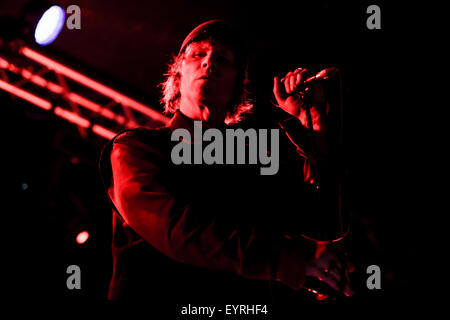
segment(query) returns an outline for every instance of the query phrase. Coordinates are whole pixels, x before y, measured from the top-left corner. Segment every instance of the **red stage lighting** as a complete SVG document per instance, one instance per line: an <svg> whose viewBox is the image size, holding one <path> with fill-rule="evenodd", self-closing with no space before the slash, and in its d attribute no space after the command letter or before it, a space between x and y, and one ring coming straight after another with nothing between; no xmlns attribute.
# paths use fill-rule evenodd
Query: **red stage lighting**
<svg viewBox="0 0 450 320"><path fill-rule="evenodd" d="M44 99L40 98L35 95L32 94L17 87L6 82L7 81L0 80L0 89L2 89L29 102L43 109L47 110L51 110L52 106L50 102Z"/></svg>
<svg viewBox="0 0 450 320"><path fill-rule="evenodd" d="M83 244L88 240L89 236L89 232L87 231L81 231L76 237L76 241L79 245Z"/></svg>

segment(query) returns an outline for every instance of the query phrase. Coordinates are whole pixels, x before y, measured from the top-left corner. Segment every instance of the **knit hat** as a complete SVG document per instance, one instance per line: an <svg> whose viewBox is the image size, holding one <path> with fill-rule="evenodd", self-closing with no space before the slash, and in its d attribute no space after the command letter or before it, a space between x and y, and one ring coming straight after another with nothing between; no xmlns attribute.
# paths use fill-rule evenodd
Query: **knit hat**
<svg viewBox="0 0 450 320"><path fill-rule="evenodd" d="M234 52L237 69L244 72L247 62L247 52L246 47L239 33L233 26L222 20L211 20L201 24L191 31L184 40L179 51L179 55L181 55L189 44L207 39L210 37L221 42L229 47Z"/></svg>

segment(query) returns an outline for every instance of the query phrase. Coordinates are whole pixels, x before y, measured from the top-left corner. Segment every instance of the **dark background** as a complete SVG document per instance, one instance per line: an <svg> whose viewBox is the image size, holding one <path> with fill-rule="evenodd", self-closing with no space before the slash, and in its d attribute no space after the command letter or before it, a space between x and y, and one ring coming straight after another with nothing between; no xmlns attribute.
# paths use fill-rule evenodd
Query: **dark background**
<svg viewBox="0 0 450 320"><path fill-rule="evenodd" d="M76 3L81 9L81 30L69 30L65 27L55 42L45 48L27 43L40 51L120 91L161 111L158 87L172 54L177 52L184 37L198 24L213 18L225 19L243 28L253 53L249 65L250 89L256 102L255 112L246 124L269 123L284 117L271 106L273 79L301 66L317 71L329 66L338 66L343 72L346 165L346 201L353 226L350 243L351 255L357 266L355 285L359 295L355 301L387 301L403 295L420 296L417 280L424 264L417 253L423 248L419 236L422 231L417 217L422 207L422 195L413 184L423 171L417 169L418 159L413 146L422 143L410 115L418 113L409 100L414 89L410 85L411 75L409 71L415 52L419 19L414 26L405 22L405 18L415 20L406 6L396 8L383 1L354 3L310 1L137 1L57 1L63 8ZM8 270L4 274L11 295L33 299L77 299L104 301L112 266L110 254L111 226L111 212L98 174L97 162L104 139L92 137L88 139L80 137L75 125L69 124L18 99L12 99L6 92L0 92L3 129L4 192L5 238L3 243L7 253L3 261ZM380 265L382 273L382 289L376 292L365 289L365 268L371 264ZM80 265L82 272L82 290L69 291L66 287L66 267L72 264ZM367 30L366 25L366 7L375 3L381 7L381 30ZM24 1L0 3L0 16L10 15L18 18ZM76 244L75 236L80 227L90 231L90 239L83 245Z"/></svg>

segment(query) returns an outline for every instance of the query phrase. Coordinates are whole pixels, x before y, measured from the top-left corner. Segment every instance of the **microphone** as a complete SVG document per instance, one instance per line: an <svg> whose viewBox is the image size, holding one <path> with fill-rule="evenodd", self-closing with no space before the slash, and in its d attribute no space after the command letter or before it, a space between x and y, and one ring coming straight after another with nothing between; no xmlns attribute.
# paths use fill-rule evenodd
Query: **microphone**
<svg viewBox="0 0 450 320"><path fill-rule="evenodd" d="M335 67L329 67L322 70L315 75L310 77L303 81L303 85L309 84L316 81L319 81L327 79L332 76L338 72L338 69ZM284 81L285 79L286 78L282 78L281 81Z"/></svg>
<svg viewBox="0 0 450 320"><path fill-rule="evenodd" d="M319 72L315 75L308 78L304 81L304 84L306 84L310 83L314 81L324 80L327 79L332 76L338 72L338 69L335 67L331 67L324 69Z"/></svg>

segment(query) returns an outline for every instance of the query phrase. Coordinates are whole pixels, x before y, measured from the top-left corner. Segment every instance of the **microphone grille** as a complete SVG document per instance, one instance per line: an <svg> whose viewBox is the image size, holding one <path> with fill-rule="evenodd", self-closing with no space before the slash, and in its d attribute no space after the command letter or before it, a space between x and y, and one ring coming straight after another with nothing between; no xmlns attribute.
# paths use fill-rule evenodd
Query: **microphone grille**
<svg viewBox="0 0 450 320"><path fill-rule="evenodd" d="M317 79L325 79L333 75L337 72L337 68L335 67L329 67L320 71L316 76Z"/></svg>

